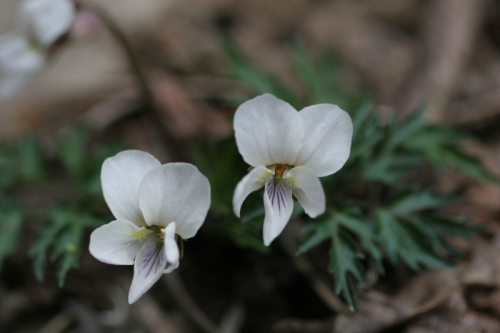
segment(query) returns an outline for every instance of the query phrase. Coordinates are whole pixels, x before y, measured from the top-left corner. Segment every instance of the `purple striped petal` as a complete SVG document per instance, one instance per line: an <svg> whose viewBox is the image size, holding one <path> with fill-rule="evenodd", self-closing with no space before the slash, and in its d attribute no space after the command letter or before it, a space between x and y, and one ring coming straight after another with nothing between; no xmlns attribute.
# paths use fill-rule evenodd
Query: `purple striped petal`
<svg viewBox="0 0 500 333"><path fill-rule="evenodd" d="M292 188L288 186L286 181L276 181L274 178L267 181L266 182L264 198L265 211L264 230L264 244L267 246L280 234L288 222L293 211Z"/></svg>
<svg viewBox="0 0 500 333"><path fill-rule="evenodd" d="M129 304L133 303L143 295L148 290L149 290L154 283L159 280L165 269L167 264L167 259L165 255L164 246L163 242L157 242L156 235L152 235L144 240L144 245L137 255L134 267L134 275L129 294Z"/></svg>

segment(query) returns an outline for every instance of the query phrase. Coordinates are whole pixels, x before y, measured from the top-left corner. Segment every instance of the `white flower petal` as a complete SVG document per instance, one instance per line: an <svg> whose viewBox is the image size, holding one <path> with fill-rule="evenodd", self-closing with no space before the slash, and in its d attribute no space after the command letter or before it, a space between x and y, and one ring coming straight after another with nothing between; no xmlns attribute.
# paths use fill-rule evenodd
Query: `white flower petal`
<svg viewBox="0 0 500 333"><path fill-rule="evenodd" d="M34 34L38 42L47 48L60 37L69 31L73 23L76 13L75 5L73 1L69 0L24 0L21 6L21 23L28 33Z"/></svg>
<svg viewBox="0 0 500 333"><path fill-rule="evenodd" d="M170 273L179 267L179 261L178 261L173 264L167 266L167 267L163 273L165 274L169 274Z"/></svg>
<svg viewBox="0 0 500 333"><path fill-rule="evenodd" d="M326 204L326 200L322 184L312 169L304 166L300 166L293 168L286 173L285 178L292 182L299 189L293 189L293 193L301 204L305 211L310 217L314 218L324 213Z"/></svg>
<svg viewBox="0 0 500 333"><path fill-rule="evenodd" d="M98 228L92 232L90 239L89 252L97 259L105 263L119 265L132 265L138 252L142 246L142 240L146 237L151 234L151 231L144 228L141 228L128 221L122 220L116 220Z"/></svg>
<svg viewBox="0 0 500 333"><path fill-rule="evenodd" d="M335 105L329 104L320 104L305 108L299 112L299 114L303 122L305 136L303 142L299 155L294 165L303 165L313 169L318 177L326 176L337 172L345 163L349 157L353 130L352 120L348 114Z"/></svg>
<svg viewBox="0 0 500 333"><path fill-rule="evenodd" d="M45 61L45 56L41 51L36 49L31 46L28 39L24 35L6 34L0 36L0 74L4 75L5 74L35 74L42 69Z"/></svg>
<svg viewBox="0 0 500 333"><path fill-rule="evenodd" d="M167 264L163 243L158 243L154 235L145 239L143 247L139 252L136 258L134 268L134 275L128 297L129 304L133 303L143 295L163 274Z"/></svg>
<svg viewBox="0 0 500 333"><path fill-rule="evenodd" d="M264 196L265 216L263 231L264 244L267 246L281 233L288 222L293 211L292 189L286 185L285 181L276 181L274 178L266 181L266 184Z"/></svg>
<svg viewBox="0 0 500 333"><path fill-rule="evenodd" d="M149 225L167 226L170 222L176 222L176 233L184 239L186 239L194 236L205 220L210 204L210 185L208 180L194 165L186 163L169 163L153 170L148 173L140 185L139 192L139 204L144 216L146 223Z"/></svg>
<svg viewBox="0 0 500 333"><path fill-rule="evenodd" d="M272 171L261 165L253 169L238 183L233 196L233 210L236 216L240 218L240 213L241 207L244 201L249 194L261 188L265 183L266 178L274 174Z"/></svg>
<svg viewBox="0 0 500 333"><path fill-rule="evenodd" d="M234 120L235 137L239 151L246 163L255 166L277 164L293 164L297 158L303 139L304 133L302 123L297 111L289 104L269 94L264 94L248 101L239 106L235 113Z"/></svg>
<svg viewBox="0 0 500 333"><path fill-rule="evenodd" d="M167 262L167 265L170 266L178 264L180 256L179 249L175 238L176 232L176 225L174 221L161 231L164 233L164 249Z"/></svg>
<svg viewBox="0 0 500 333"><path fill-rule="evenodd" d="M145 152L134 150L129 150L121 152L113 157L106 159L102 166L101 181L104 197L109 207L115 218L129 221L139 226L146 226L142 213L139 208L138 190L141 182L149 171L162 165L158 160L151 155Z"/></svg>
<svg viewBox="0 0 500 333"><path fill-rule="evenodd" d="M31 47L26 37L21 35L11 35L7 34L0 36L0 100L10 98L29 82L32 77L42 70L45 62L45 55L41 52Z"/></svg>

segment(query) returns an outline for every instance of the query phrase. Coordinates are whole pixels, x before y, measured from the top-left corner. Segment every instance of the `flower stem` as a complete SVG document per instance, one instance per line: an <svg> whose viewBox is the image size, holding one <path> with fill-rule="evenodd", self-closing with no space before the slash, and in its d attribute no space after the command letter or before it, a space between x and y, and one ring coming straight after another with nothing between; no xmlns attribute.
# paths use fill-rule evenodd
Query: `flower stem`
<svg viewBox="0 0 500 333"><path fill-rule="evenodd" d="M112 17L100 6L86 1L78 2L79 9L87 9L98 15L113 37L117 42L126 57L133 75L135 78L144 102L144 111L151 119L153 125L157 126L164 142L176 157L175 159L187 161L188 158L184 150L179 148L179 143L170 133L169 129L165 127L164 116L166 115L161 114L155 101L154 95L146 75L130 43L120 27Z"/></svg>
<svg viewBox="0 0 500 333"><path fill-rule="evenodd" d="M127 38L113 18L100 6L92 3L81 1L78 7L90 10L98 15L106 27L120 46L127 58L132 72L136 79L147 108L151 108L155 106L153 95L150 88L149 83L143 70Z"/></svg>

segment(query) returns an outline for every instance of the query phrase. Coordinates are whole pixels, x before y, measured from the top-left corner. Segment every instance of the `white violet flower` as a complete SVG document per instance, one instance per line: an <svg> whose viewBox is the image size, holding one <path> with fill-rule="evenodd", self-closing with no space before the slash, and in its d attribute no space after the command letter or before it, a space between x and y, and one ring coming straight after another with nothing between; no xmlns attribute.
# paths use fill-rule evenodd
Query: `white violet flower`
<svg viewBox="0 0 500 333"><path fill-rule="evenodd" d="M134 274L129 294L129 304L133 303L139 298L165 273L169 273L179 266L180 253L177 243L178 238L187 239L194 236L205 220L210 204L210 185L208 180L193 164L183 163L170 163L163 165L151 155L142 151L128 150L106 160L102 165L101 179L104 197L116 220L94 230L90 238L89 250L94 257L105 263L119 265L134 265Z"/></svg>
<svg viewBox="0 0 500 333"><path fill-rule="evenodd" d="M20 6L20 11L16 29L0 37L0 99L10 97L26 84L30 78L42 70L47 58L49 49L54 42L69 31L75 18L76 12L75 3L71 0L24 0Z"/></svg>
<svg viewBox="0 0 500 333"><path fill-rule="evenodd" d="M268 246L282 231L290 219L293 209L293 195L298 200L308 215L314 218L324 213L326 202L324 191L318 178L336 173L349 158L353 127L350 116L336 105L328 104L320 104L307 107L298 112L289 104L269 94L264 94L246 102L239 106L234 117L234 125L236 141L239 151L246 163L254 168L238 183L233 196L233 211L239 218L242 203L249 194L265 186L264 197L265 217L263 231L264 244Z"/></svg>

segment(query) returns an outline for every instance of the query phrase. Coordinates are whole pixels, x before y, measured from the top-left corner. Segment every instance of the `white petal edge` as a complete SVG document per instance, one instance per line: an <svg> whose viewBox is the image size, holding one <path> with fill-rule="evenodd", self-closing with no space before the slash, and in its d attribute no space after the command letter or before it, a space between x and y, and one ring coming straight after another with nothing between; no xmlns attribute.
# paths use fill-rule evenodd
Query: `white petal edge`
<svg viewBox="0 0 500 333"><path fill-rule="evenodd" d="M27 37L23 35L13 34L0 35L0 74L4 75L8 74L12 75L16 74L21 75L34 75L42 69L45 61L45 55L39 50L32 47Z"/></svg>
<svg viewBox="0 0 500 333"><path fill-rule="evenodd" d="M68 0L24 0L21 6L21 23L24 30L29 34L33 34L41 45L48 47L64 34L69 31L75 18L76 12L74 1Z"/></svg>
<svg viewBox="0 0 500 333"><path fill-rule="evenodd" d="M266 181L266 186L264 196L265 218L264 220L263 233L264 246L269 246L272 241L282 232L289 220L293 211L292 189L286 185L285 181L277 182L273 179Z"/></svg>
<svg viewBox="0 0 500 333"><path fill-rule="evenodd" d="M46 58L45 54L31 47L27 38L22 35L10 34L0 35L0 100L5 100L13 96L26 85L27 85L31 78L42 70L44 66Z"/></svg>
<svg viewBox="0 0 500 333"><path fill-rule="evenodd" d="M260 189L264 185L267 178L273 175L272 171L261 165L254 168L244 177L241 180L237 185L234 192L232 201L234 214L239 218L240 216L241 207L244 201L249 194Z"/></svg>
<svg viewBox="0 0 500 333"><path fill-rule="evenodd" d="M302 144L304 133L302 122L298 113L291 105L269 94L264 94L248 101L240 105L236 111L234 118L235 137L239 151L246 163L255 167L261 165L269 165L278 163L283 164L293 164L296 160Z"/></svg>
<svg viewBox="0 0 500 333"><path fill-rule="evenodd" d="M176 222L176 233L184 239L190 238L194 236L205 220L211 202L210 193L210 185L208 180L194 165L187 163L168 163L149 172L141 183L139 190L139 204L144 216L145 220L148 225L156 225L164 227L172 222Z"/></svg>
<svg viewBox="0 0 500 333"><path fill-rule="evenodd" d="M158 243L154 234L144 240L144 245L137 255L134 266L134 274L128 298L129 304L131 304L138 300L142 295L154 285L164 273L167 263L163 243Z"/></svg>
<svg viewBox="0 0 500 333"><path fill-rule="evenodd" d="M168 274L170 273L179 267L179 261L178 261L175 263L167 266L167 267L164 272L164 274Z"/></svg>
<svg viewBox="0 0 500 333"><path fill-rule="evenodd" d="M179 260L180 256L179 249L175 238L176 232L176 226L175 222L171 222L166 228L162 229L164 236L164 249L167 262L167 266L178 265Z"/></svg>
<svg viewBox="0 0 500 333"><path fill-rule="evenodd" d="M121 220L116 220L98 228L92 232L90 238L89 251L95 258L104 263L118 265L130 265L134 264L135 259L142 246L142 240L151 233L149 230L137 226L129 221Z"/></svg>
<svg viewBox="0 0 500 333"><path fill-rule="evenodd" d="M313 170L304 166L298 166L288 171L284 178L289 180L299 188L294 188L293 193L304 209L306 213L312 218L314 218L324 213L326 205L326 199L322 185L320 181Z"/></svg>
<svg viewBox="0 0 500 333"><path fill-rule="evenodd" d="M328 104L319 104L313 106L307 107L300 111L298 115L302 118L305 133L300 152L294 164L295 166L304 165L314 170L316 176L321 177L335 173L343 166L349 157L353 131L353 125L350 116L336 105Z"/></svg>
<svg viewBox="0 0 500 333"><path fill-rule="evenodd" d="M129 221L139 226L145 226L143 215L139 208L139 202L138 193L140 184L148 172L162 165L158 160L148 153L136 150L127 150L105 160L102 167L101 176L101 182L105 200L116 219L125 220Z"/></svg>

